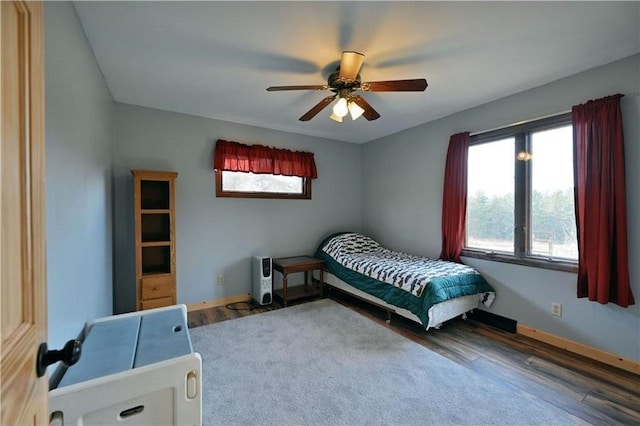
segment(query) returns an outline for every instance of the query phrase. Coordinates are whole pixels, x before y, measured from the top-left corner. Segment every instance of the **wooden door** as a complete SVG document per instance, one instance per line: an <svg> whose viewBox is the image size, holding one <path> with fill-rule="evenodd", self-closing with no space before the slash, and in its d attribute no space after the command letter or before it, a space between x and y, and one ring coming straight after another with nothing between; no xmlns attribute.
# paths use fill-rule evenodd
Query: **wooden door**
<svg viewBox="0 0 640 426"><path fill-rule="evenodd" d="M43 7L39 2L0 1L0 142L1 187L0 230L0 297L0 425L21 425L48 424L48 381L46 373L41 379L36 376L36 356L39 343L46 341L46 276L44 162L44 104Z"/></svg>

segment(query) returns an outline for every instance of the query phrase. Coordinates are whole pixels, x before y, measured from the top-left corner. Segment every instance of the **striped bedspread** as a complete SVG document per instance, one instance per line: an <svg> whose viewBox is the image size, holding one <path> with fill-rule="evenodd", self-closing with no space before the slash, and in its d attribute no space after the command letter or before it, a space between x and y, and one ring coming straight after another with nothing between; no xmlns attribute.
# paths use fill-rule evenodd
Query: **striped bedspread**
<svg viewBox="0 0 640 426"><path fill-rule="evenodd" d="M466 265L413 255L384 248L371 238L357 233L346 233L333 238L321 249L345 267L377 280L397 287L409 292L414 295L420 297L425 287L432 279L467 274L479 274L476 270Z"/></svg>

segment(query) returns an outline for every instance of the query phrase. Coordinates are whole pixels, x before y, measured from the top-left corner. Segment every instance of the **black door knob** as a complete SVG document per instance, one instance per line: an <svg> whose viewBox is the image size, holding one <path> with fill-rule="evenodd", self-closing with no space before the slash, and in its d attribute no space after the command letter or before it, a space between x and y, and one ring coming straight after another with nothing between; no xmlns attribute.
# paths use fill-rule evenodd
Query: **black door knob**
<svg viewBox="0 0 640 426"><path fill-rule="evenodd" d="M81 342L77 340L69 340L61 350L48 350L47 343L41 343L38 350L36 365L37 376L42 377L45 373L48 366L57 362L61 361L64 365L69 366L73 365L80 359L81 353Z"/></svg>

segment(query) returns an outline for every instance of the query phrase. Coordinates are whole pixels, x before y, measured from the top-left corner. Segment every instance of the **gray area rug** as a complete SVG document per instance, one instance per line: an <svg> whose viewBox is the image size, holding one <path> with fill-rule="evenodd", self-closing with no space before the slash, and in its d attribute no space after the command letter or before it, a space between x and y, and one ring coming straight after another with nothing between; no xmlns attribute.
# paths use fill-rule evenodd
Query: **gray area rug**
<svg viewBox="0 0 640 426"><path fill-rule="evenodd" d="M497 424L502 425L529 424L575 424L575 418L517 389L491 381L413 342L329 299L304 304L191 329L190 333L195 350L201 354L203 362L203 421L205 425L394 425Z"/></svg>

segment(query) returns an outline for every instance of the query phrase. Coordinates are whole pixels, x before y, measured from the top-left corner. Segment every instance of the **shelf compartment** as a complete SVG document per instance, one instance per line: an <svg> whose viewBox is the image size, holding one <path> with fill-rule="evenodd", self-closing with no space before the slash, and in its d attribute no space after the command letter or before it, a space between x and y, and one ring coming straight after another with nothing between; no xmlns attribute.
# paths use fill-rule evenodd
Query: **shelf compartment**
<svg viewBox="0 0 640 426"><path fill-rule="evenodd" d="M320 290L314 286L309 284L304 284L300 285L294 286L289 286L287 290L287 302L304 298L318 297L322 296ZM273 291L280 299L284 300L284 293L282 289L278 289Z"/></svg>
<svg viewBox="0 0 640 426"><path fill-rule="evenodd" d="M140 180L141 190L140 192L141 196L141 204L140 208L143 210L152 209L170 209L170 182L165 180Z"/></svg>
<svg viewBox="0 0 640 426"><path fill-rule="evenodd" d="M154 245L150 246L142 247L142 274L154 274L171 273L171 249L170 245Z"/></svg>
<svg viewBox="0 0 640 426"><path fill-rule="evenodd" d="M149 242L170 241L170 213L161 213L159 214L141 214L141 237L143 243Z"/></svg>

